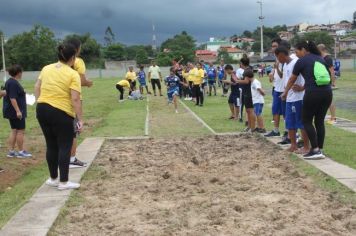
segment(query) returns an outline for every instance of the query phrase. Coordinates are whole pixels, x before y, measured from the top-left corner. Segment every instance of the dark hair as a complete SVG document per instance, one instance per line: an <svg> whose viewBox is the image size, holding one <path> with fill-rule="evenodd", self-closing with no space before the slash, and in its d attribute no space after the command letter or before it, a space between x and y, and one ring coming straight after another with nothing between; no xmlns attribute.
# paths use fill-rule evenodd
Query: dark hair
<svg viewBox="0 0 356 236"><path fill-rule="evenodd" d="M18 74L23 72L23 70L21 66L19 65L14 65L12 66L8 69L8 72L11 77L16 77Z"/></svg>
<svg viewBox="0 0 356 236"><path fill-rule="evenodd" d="M170 67L170 72L175 72L175 71L174 67Z"/></svg>
<svg viewBox="0 0 356 236"><path fill-rule="evenodd" d="M66 43L71 44L74 46L77 51L78 51L81 45L81 41L79 39L75 38L71 38L67 40Z"/></svg>
<svg viewBox="0 0 356 236"><path fill-rule="evenodd" d="M296 49L298 50L302 50L303 48L310 53L317 55L319 55L320 56L321 54L316 45L313 41L308 41L302 40L304 41L299 41L295 46Z"/></svg>
<svg viewBox="0 0 356 236"><path fill-rule="evenodd" d="M254 76L254 74L252 70L251 69L246 69L248 70L245 70L243 75L245 76L243 77L253 78Z"/></svg>
<svg viewBox="0 0 356 236"><path fill-rule="evenodd" d="M248 65L249 67L250 61L248 57L243 57L242 59L241 57L240 63L243 65L247 67Z"/></svg>
<svg viewBox="0 0 356 236"><path fill-rule="evenodd" d="M291 46L289 42L285 40L281 40L281 43L280 41L279 46L283 46L289 50L291 49Z"/></svg>
<svg viewBox="0 0 356 236"><path fill-rule="evenodd" d="M276 57L277 56L281 53L287 56L289 55L289 50L284 46L280 45L280 46L276 48L275 53Z"/></svg>
<svg viewBox="0 0 356 236"><path fill-rule="evenodd" d="M229 64L227 64L224 69L227 70L233 70L233 66Z"/></svg>
<svg viewBox="0 0 356 236"><path fill-rule="evenodd" d="M76 52L75 46L74 46L71 44L65 43L58 46L58 59L63 62L67 63L74 55L75 57L77 50Z"/></svg>
<svg viewBox="0 0 356 236"><path fill-rule="evenodd" d="M141 66L139 67L141 70L145 68L144 67L143 65L139 65Z"/></svg>
<svg viewBox="0 0 356 236"><path fill-rule="evenodd" d="M281 38L277 37L279 38L274 38L271 43L277 43L279 45L281 42L282 41Z"/></svg>

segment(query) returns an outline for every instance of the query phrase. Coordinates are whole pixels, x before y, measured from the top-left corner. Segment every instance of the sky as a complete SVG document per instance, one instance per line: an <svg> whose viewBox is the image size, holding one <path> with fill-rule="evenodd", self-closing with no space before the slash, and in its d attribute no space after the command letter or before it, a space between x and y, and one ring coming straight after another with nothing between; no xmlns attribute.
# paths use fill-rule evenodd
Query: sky
<svg viewBox="0 0 356 236"><path fill-rule="evenodd" d="M66 34L77 33L81 34L88 32L99 42L103 42L104 33L107 26L111 26L117 41L128 45L139 44L152 44L152 22L155 26L158 44L184 30L193 36L199 42L205 42L211 37L219 37L240 34L245 30L254 30L260 24L258 18L260 14L259 4L254 0L119 0L63 0L59 1L47 0L0 0L0 29L8 37L31 29L34 24L40 24L51 28L56 34L56 38L63 38ZM293 25L303 22L312 24L323 23L335 23L345 19L351 21L356 8L356 0L269 0L263 0L263 12L266 27L281 24Z"/></svg>

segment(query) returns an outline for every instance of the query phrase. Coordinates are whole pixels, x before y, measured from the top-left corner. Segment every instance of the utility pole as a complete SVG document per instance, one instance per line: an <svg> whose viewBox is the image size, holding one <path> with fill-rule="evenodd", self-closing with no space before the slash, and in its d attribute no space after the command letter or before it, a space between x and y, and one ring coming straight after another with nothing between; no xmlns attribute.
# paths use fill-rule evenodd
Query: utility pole
<svg viewBox="0 0 356 236"><path fill-rule="evenodd" d="M155 53L157 49L157 41L155 29L155 26L152 20L152 34L153 32L152 39L152 48L154 52Z"/></svg>
<svg viewBox="0 0 356 236"><path fill-rule="evenodd" d="M262 0L256 2L259 4L260 4L260 14L259 18L260 22L261 38L261 51L260 56L262 60L264 56L263 41L263 18L264 20L263 11L263 4Z"/></svg>
<svg viewBox="0 0 356 236"><path fill-rule="evenodd" d="M5 83L7 79L6 73L6 69L5 56L4 48L4 44L5 38L4 40L4 36L2 33L1 37L1 41L2 55L3 69L4 75L3 79Z"/></svg>

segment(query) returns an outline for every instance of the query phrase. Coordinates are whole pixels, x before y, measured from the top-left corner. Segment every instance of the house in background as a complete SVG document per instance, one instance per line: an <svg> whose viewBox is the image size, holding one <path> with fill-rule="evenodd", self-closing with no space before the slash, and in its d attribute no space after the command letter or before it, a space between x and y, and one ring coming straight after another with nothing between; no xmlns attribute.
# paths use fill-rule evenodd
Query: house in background
<svg viewBox="0 0 356 236"><path fill-rule="evenodd" d="M198 61L202 61L202 60L206 62L213 62L213 63L217 61L217 53L209 50L196 50L195 53L196 58Z"/></svg>
<svg viewBox="0 0 356 236"><path fill-rule="evenodd" d="M354 51L356 52L356 36L347 36L349 37L341 38L339 41L339 45L340 51L345 51L349 50Z"/></svg>
<svg viewBox="0 0 356 236"><path fill-rule="evenodd" d="M219 49L221 50L225 50L233 60L239 60L243 57L244 51L236 47L232 46L224 46Z"/></svg>

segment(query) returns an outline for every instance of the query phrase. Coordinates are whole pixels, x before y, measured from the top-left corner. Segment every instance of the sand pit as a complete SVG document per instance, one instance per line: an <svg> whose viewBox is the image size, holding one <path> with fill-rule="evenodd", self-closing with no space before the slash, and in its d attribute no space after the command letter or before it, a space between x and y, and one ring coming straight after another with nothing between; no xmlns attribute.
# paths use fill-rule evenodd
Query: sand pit
<svg viewBox="0 0 356 236"><path fill-rule="evenodd" d="M356 210L335 201L328 193L317 188L312 181L298 172L288 159L285 153L269 143L252 136L230 136L195 138L157 139L133 141L107 141L78 193L83 199L69 210L63 222L52 229L52 234L65 235L356 235Z"/></svg>

